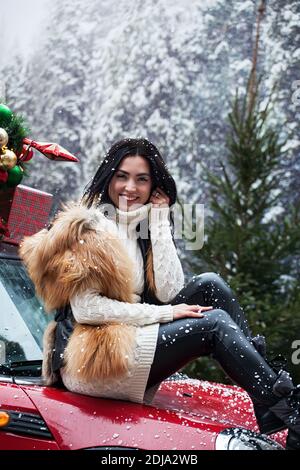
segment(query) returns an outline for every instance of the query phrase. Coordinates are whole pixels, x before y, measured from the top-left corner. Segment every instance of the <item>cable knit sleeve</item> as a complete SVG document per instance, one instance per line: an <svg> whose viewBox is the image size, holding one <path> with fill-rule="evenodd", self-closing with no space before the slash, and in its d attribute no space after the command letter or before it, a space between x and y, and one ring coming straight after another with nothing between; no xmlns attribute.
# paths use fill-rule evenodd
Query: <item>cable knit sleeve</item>
<svg viewBox="0 0 300 470"><path fill-rule="evenodd" d="M72 298L70 303L75 320L79 323L84 323L94 325L99 325L106 322L121 322L138 326L142 326L155 323L164 323L173 321L173 307L170 305L157 306L144 303L128 303L115 300L102 296L95 291L91 290L87 290L82 294L76 295Z"/></svg>
<svg viewBox="0 0 300 470"><path fill-rule="evenodd" d="M170 302L184 286L184 276L181 264L173 241L169 219L169 207L165 208L152 208L150 222L150 232L153 255L153 264L156 289L156 295L159 300L165 303Z"/></svg>

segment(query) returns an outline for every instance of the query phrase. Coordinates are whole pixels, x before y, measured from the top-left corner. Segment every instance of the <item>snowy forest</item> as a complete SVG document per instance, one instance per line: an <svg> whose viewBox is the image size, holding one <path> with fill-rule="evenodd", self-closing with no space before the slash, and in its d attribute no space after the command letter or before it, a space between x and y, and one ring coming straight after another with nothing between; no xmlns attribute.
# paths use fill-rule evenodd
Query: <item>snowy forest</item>
<svg viewBox="0 0 300 470"><path fill-rule="evenodd" d="M53 193L57 207L60 202L78 198L113 142L124 137L148 137L160 149L177 184L180 202L205 204L205 243L202 250L187 252L179 245L187 276L207 270L218 272L232 285L241 299L254 332L264 334L270 345L270 355L284 353L291 369L300 377L299 366L293 358L293 342L300 339L300 309L299 219L300 195L298 190L300 177L299 135L300 109L300 2L296 0L268 0L262 17L256 67L259 84L256 112L261 114L269 101L266 126L272 130L278 150L270 164L265 166L256 154L248 172L259 169L253 176L252 187L254 192L245 212L252 217L245 226L243 217L238 218L235 209L243 200L243 184L236 170L242 160L233 152L232 139L233 120L239 130L237 115L233 113L236 98L245 96L252 65L259 0L92 0L50 0L43 30L30 56L25 60L16 49L1 71L1 88L8 106L25 117L30 128L30 138L41 141L58 142L80 159L79 164L57 163L37 156L28 164L30 176L22 183ZM188 374L224 381L228 380L208 359L194 362L187 369ZM270 142L262 141L261 149L269 148Z"/></svg>

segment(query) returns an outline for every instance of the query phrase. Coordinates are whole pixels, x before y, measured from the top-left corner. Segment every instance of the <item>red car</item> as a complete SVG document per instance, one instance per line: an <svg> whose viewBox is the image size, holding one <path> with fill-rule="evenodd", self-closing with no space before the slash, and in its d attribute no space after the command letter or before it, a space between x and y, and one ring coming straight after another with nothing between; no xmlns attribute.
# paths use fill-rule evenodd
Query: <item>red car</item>
<svg viewBox="0 0 300 470"><path fill-rule="evenodd" d="M282 432L272 436L275 440L259 435L251 403L246 393L238 387L185 378L179 374L162 383L151 407L122 401L94 398L69 392L63 387L44 387L41 375L42 351L42 336L47 323L51 319L43 312L43 306L35 295L33 286L17 254L17 246L1 242L0 247L0 293L1 305L0 328L0 449L48 449L52 450L91 449L195 450L227 449L232 450L249 449L283 449L286 433Z"/></svg>

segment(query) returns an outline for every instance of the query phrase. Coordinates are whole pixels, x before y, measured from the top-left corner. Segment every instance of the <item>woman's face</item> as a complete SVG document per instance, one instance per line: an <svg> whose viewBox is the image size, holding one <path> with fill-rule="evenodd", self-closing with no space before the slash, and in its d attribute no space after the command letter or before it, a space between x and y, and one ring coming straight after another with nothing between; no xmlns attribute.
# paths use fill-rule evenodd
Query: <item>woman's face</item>
<svg viewBox="0 0 300 470"><path fill-rule="evenodd" d="M115 206L124 211L129 211L147 203L150 197L152 183L149 162L144 157L138 156L128 156L123 159L114 174L109 185L108 193L111 200Z"/></svg>

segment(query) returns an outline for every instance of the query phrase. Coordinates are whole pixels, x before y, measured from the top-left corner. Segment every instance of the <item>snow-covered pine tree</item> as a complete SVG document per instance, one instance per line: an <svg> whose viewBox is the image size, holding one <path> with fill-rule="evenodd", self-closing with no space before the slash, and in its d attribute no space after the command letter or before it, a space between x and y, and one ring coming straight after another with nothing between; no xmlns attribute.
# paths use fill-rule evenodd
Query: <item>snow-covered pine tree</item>
<svg viewBox="0 0 300 470"><path fill-rule="evenodd" d="M94 43L91 78L88 85L88 92L93 98L85 126L89 121L90 127L86 145L90 152L87 171L91 176L110 144L120 137L142 135L147 136L157 144L166 158L169 166L177 181L182 198L197 201L204 197L204 187L199 182L201 176L200 159L212 160L223 151L224 122L228 107L227 101L231 95L231 80L235 80L235 71L240 69L248 40L233 42L234 34L250 38L252 26L248 28L248 16L253 16L253 6L244 14L247 18L240 26L237 20L238 12L225 3L218 7L205 2L191 1L187 10L185 1L179 0L172 2L147 0L143 2L135 2L130 11L124 12L124 2L118 2L111 21L105 22L111 26L104 37L98 33ZM240 73L241 83L245 81Z"/></svg>
<svg viewBox="0 0 300 470"><path fill-rule="evenodd" d="M273 120L282 124L281 133L284 137L288 137L285 157L282 162L286 178L280 183L284 193L283 198L285 207L299 203L300 195L298 190L300 175L300 139L299 135L300 103L300 91L299 70L300 48L300 30L299 26L300 14L300 3L296 0L271 0L268 4L268 13L262 33L262 40L265 46L265 54L261 57L268 77L265 81L266 87L270 89L276 84L277 98L276 114L274 115Z"/></svg>
<svg viewBox="0 0 300 470"><path fill-rule="evenodd" d="M270 125L271 107L274 96L270 95L268 102L260 95L261 84L255 79L256 64L253 65L245 96L237 95L229 115L229 130L226 147L227 151L223 159L219 161L220 171L218 175L206 170L206 177L210 187L211 211L206 220L205 230L206 242L202 251L197 253L195 264L197 271L214 271L220 273L229 283L235 291L244 309L254 333L264 333L267 337L270 348L277 353L284 352L287 358L291 358L291 345L300 326L298 311L300 303L299 277L299 266L293 266L292 258L300 255L300 243L298 229L300 206L292 207L283 217L281 205L283 193L280 189L280 182L285 175L281 163L285 153L286 142L281 139L280 126ZM195 372L204 368L211 378L220 379L219 373L210 373L206 362L192 365Z"/></svg>
<svg viewBox="0 0 300 470"><path fill-rule="evenodd" d="M59 141L81 158L81 165L51 164L43 159L32 164L32 181L44 189L54 189L67 200L76 190L79 195L84 185L94 172L105 152L114 140L125 135L145 135L154 141L162 151L179 186L179 193L184 201L205 202L209 196L208 187L201 177L201 162L205 161L211 169L218 170L216 162L224 153L225 118L229 110L229 103L236 86L244 88L249 62L255 0L189 0L189 9L185 0L148 0L132 2L125 0L96 0L89 2L82 0L51 2L40 39L33 50L27 66L22 69L21 80L13 80L4 69L0 78L5 81L12 100L9 105L29 118L33 137ZM292 0L292 20L286 19L289 12L288 6L281 10L276 24L276 0L270 0L268 4L272 16L265 31L262 66L269 71L273 80L283 76L296 52L297 36L294 25L297 17L296 0ZM282 104L282 112L275 118L283 122L288 111L285 104L292 101L285 95L280 98L283 88L280 84L279 100ZM267 59L273 51L282 66L272 69ZM292 126L298 125L294 108L288 118ZM289 158L292 169L295 165L296 149L292 149ZM292 42L284 39L286 28L295 38ZM283 83L287 92L293 93L290 83ZM286 187L286 195L290 199L290 188Z"/></svg>

